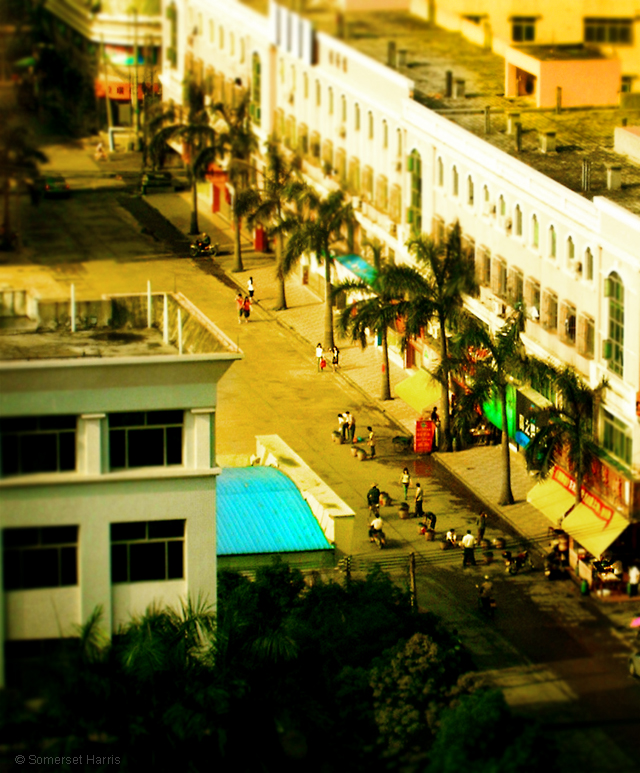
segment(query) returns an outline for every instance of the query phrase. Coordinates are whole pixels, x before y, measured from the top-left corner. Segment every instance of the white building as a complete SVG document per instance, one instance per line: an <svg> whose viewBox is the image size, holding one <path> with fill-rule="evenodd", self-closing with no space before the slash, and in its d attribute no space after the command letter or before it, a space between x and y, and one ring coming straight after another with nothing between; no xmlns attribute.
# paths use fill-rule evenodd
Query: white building
<svg viewBox="0 0 640 773"><path fill-rule="evenodd" d="M153 602L174 606L187 597L216 602L216 494L215 421L217 382L242 352L183 296L119 296L102 301L77 303L72 313L68 304L41 303L31 309L34 325L21 313L22 328L3 329L0 339L0 527L2 531L3 592L1 598L0 631L9 670L25 645L70 635L100 605L105 628L109 633ZM3 293L3 308L25 308L24 293Z"/></svg>

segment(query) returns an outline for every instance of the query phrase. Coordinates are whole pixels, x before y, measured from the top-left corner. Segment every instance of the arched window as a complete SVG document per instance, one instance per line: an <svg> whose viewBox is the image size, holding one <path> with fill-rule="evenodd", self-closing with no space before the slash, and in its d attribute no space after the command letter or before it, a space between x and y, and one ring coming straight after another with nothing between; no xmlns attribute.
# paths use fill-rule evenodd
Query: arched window
<svg viewBox="0 0 640 773"><path fill-rule="evenodd" d="M388 149L388 124L386 120L383 120L382 125L382 143L383 149Z"/></svg>
<svg viewBox="0 0 640 773"><path fill-rule="evenodd" d="M261 64L259 55L255 52L252 56L252 70L251 91L250 114L253 121L259 126L261 123Z"/></svg>
<svg viewBox="0 0 640 773"><path fill-rule="evenodd" d="M359 104L356 103L354 107L354 122L355 130L358 131L360 130L360 109Z"/></svg>
<svg viewBox="0 0 640 773"><path fill-rule="evenodd" d="M488 215L490 211L490 193L487 185L483 185L483 212Z"/></svg>
<svg viewBox="0 0 640 773"><path fill-rule="evenodd" d="M593 280L594 265L593 254L590 248L585 249L584 262L584 276L586 280L591 281Z"/></svg>
<svg viewBox="0 0 640 773"><path fill-rule="evenodd" d="M538 249L539 247L539 222L537 217L535 214L532 216L531 223L532 226L531 231L531 243L533 248Z"/></svg>
<svg viewBox="0 0 640 773"><path fill-rule="evenodd" d="M322 91L321 84L319 80L316 80L316 106L321 106L321 95Z"/></svg>
<svg viewBox="0 0 640 773"><path fill-rule="evenodd" d="M372 111L368 111L368 136L369 140L373 140L374 136L374 119Z"/></svg>
<svg viewBox="0 0 640 773"><path fill-rule="evenodd" d="M438 156L437 163L437 185L441 187L444 185L444 166L442 158Z"/></svg>
<svg viewBox="0 0 640 773"><path fill-rule="evenodd" d="M307 72L303 73L303 95L305 99L307 99L309 95L309 80Z"/></svg>
<svg viewBox="0 0 640 773"><path fill-rule="evenodd" d="M345 96L343 95L341 98L341 120L346 123L347 117L347 101Z"/></svg>
<svg viewBox="0 0 640 773"><path fill-rule="evenodd" d="M235 55L235 37L234 33L230 33L230 37L229 41L230 47L230 55L233 56Z"/></svg>
<svg viewBox="0 0 640 773"><path fill-rule="evenodd" d="M500 195L499 200L499 215L501 216L505 216L506 214L506 203L503 195Z"/></svg>
<svg viewBox="0 0 640 773"><path fill-rule="evenodd" d="M469 175L467 179L467 205L473 205L474 201L474 185L472 177Z"/></svg>
<svg viewBox="0 0 640 773"><path fill-rule="evenodd" d="M224 49L224 39L225 41L224 33L224 29L221 25L219 28L219 45L220 49Z"/></svg>
<svg viewBox="0 0 640 773"><path fill-rule="evenodd" d="M246 52L245 39L242 37L240 37L240 62L243 63L245 62Z"/></svg>
<svg viewBox="0 0 640 773"><path fill-rule="evenodd" d="M552 224L549 228L548 251L549 257L555 259L557 255L557 241L555 228Z"/></svg>
<svg viewBox="0 0 640 773"><path fill-rule="evenodd" d="M522 211L519 205L516 205L514 212L515 228L515 236L522 236L523 224Z"/></svg>
<svg viewBox="0 0 640 773"><path fill-rule="evenodd" d="M409 157L408 167L411 177L411 193L410 204L408 214L408 220L411 226L412 234L416 236L420 234L422 230L422 182L421 159L420 154L414 148Z"/></svg>
<svg viewBox="0 0 640 773"><path fill-rule="evenodd" d="M452 192L454 196L458 196L459 190L459 176L458 171L456 166L453 166L452 171Z"/></svg>
<svg viewBox="0 0 640 773"><path fill-rule="evenodd" d="M605 348L604 356L608 361L610 370L617 375L623 376L624 352L624 287L620 276L613 271L605 281L605 295L609 301L609 333Z"/></svg>
<svg viewBox="0 0 640 773"><path fill-rule="evenodd" d="M402 136L402 131L399 127L397 130L397 153L398 157L401 157L403 152L402 147L403 149Z"/></svg>
<svg viewBox="0 0 640 773"><path fill-rule="evenodd" d="M566 244L566 256L568 261L572 261L575 257L575 246L573 240L571 236L568 236Z"/></svg>
<svg viewBox="0 0 640 773"><path fill-rule="evenodd" d="M333 115L334 111L333 89L330 86L328 89L328 111L330 115Z"/></svg>
<svg viewBox="0 0 640 773"><path fill-rule="evenodd" d="M213 20L209 20L209 42L213 44L215 40L215 26Z"/></svg>

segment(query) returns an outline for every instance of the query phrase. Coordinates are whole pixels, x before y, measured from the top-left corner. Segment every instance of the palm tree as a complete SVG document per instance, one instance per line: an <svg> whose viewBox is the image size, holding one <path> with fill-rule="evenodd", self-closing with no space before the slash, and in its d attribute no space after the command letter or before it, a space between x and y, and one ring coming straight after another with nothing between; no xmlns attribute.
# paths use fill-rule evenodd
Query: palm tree
<svg viewBox="0 0 640 773"><path fill-rule="evenodd" d="M297 212L289 206L299 200L304 189L304 184L297 175L301 163L296 156L291 163L287 162L274 138L266 142L266 168L263 178L263 186L259 193L255 192L256 196L254 208L248 220L250 227L257 223L263 224L268 238L275 238L276 277L278 281L278 297L275 310L287 310L285 281L293 266L284 262L284 243L286 235L292 231L298 222Z"/></svg>
<svg viewBox="0 0 640 773"><path fill-rule="evenodd" d="M192 195L192 208L189 234L195 235L200 232L198 220L198 195L197 186L198 180L203 178L219 151L216 134L210 122L210 116L204 105L204 95L202 89L192 82L188 82L186 88L188 109L185 117L182 111L177 111L174 105L162 106L150 120L150 131L152 138L150 145L150 153L153 159L161 156L166 144L172 140L180 140L187 156L187 167Z"/></svg>
<svg viewBox="0 0 640 773"><path fill-rule="evenodd" d="M515 503L511 487L510 455L507 416L507 387L512 381L512 377L526 373L527 361L521 337L526 317L523 307L519 306L501 328L493 334L480 320L470 316L463 330L454 337L453 348L458 358L457 363L461 377L467 377L467 383L471 388L479 405L497 397L501 412L503 475L498 504L509 505Z"/></svg>
<svg viewBox="0 0 640 773"><path fill-rule="evenodd" d="M285 252L284 260L286 264L294 264L304 252L314 253L317 262L325 266L325 303L324 350L330 350L334 345L333 314L333 299L331 279L331 268L334 263L331 248L343 240L343 228L355 224L355 219L351 204L345 202L345 194L340 190L333 191L323 198L310 188L306 188L302 194L303 216L291 234Z"/></svg>
<svg viewBox="0 0 640 773"><path fill-rule="evenodd" d="M594 439L594 407L609 383L603 378L595 389L591 389L570 366L558 368L546 363L544 367L551 384L555 389L557 397L557 404L542 410L537 419L537 431L525 449L525 458L529 469L536 470L543 479L549 474L559 457L565 452L576 478L576 505L582 500L582 484L591 467L592 463L598 456L598 446Z"/></svg>
<svg viewBox="0 0 640 773"><path fill-rule="evenodd" d="M376 255L374 246L374 258L378 264L371 281L357 280L346 280L338 284L333 291L334 298L339 292L359 295L361 299L352 301L341 313L338 319L338 329L342 335L350 335L353 342L359 342L363 350L367 345L367 331L372 330L381 337L383 357L381 400L391 400L387 331L389 327L393 326L411 298L426 290L426 280L418 270L409 265L396 265L391 262L382 263L379 248Z"/></svg>
<svg viewBox="0 0 640 773"><path fill-rule="evenodd" d="M11 184L14 180L19 184L29 179L33 180L38 175L38 164L48 161L47 156L36 147L32 135L23 124L16 119L11 119L0 121L0 177L3 200L3 219L0 249L9 249L13 243L10 200L11 192Z"/></svg>
<svg viewBox="0 0 640 773"><path fill-rule="evenodd" d="M255 203L255 199L242 197L241 193L249 188L250 177L252 170L251 157L258 149L258 140L253 131L250 114L250 92L244 92L231 107L222 102L215 104L214 110L224 122L225 128L220 132L219 139L220 155L227 158L227 171L232 193L232 211L234 231L234 272L244 271L242 260L241 243L241 225L242 217L250 213Z"/></svg>
<svg viewBox="0 0 640 773"><path fill-rule="evenodd" d="M465 295L474 294L477 288L473 260L463 252L461 247L460 228L457 222L443 244L438 244L429 236L422 234L409 240L407 244L410 252L416 257L418 264L426 272L426 288L413 302L407 310L405 338L419 335L428 322L437 321L439 331L440 365L436 375L442 386L442 451L449 451L451 447L451 412L449 396L451 365L449 359L448 333L454 322L462 313Z"/></svg>

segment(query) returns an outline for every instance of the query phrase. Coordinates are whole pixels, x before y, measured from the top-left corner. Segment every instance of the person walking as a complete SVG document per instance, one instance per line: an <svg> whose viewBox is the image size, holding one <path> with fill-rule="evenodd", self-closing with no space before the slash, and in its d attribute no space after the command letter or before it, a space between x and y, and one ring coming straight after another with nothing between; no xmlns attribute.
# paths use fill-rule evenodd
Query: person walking
<svg viewBox="0 0 640 773"><path fill-rule="evenodd" d="M317 368L317 372L321 372L321 362L324 358L324 354L322 344L318 343L316 347Z"/></svg>
<svg viewBox="0 0 640 773"><path fill-rule="evenodd" d="M484 537L486 527L487 515L485 512L481 512L476 520L477 534L477 539L478 543L481 542Z"/></svg>
<svg viewBox="0 0 640 773"><path fill-rule="evenodd" d="M255 288L252 277L250 277L248 281L247 287L249 294L250 299L253 301L254 296Z"/></svg>
<svg viewBox="0 0 640 773"><path fill-rule="evenodd" d="M400 481L403 487L404 493L404 500L407 501L408 497L408 489L410 485L410 476L409 471L406 466L403 470Z"/></svg>
<svg viewBox="0 0 640 773"><path fill-rule="evenodd" d="M235 301L237 307L238 317L238 321L239 325L242 321L244 316L244 299L241 292L238 292L236 296Z"/></svg>
<svg viewBox="0 0 640 773"><path fill-rule="evenodd" d="M374 517L378 516L379 512L380 492L377 483L374 482L371 487L367 493L367 501L369 508L370 512Z"/></svg>
<svg viewBox="0 0 640 773"><path fill-rule="evenodd" d="M431 414L431 418L430 416L431 421L437 424L441 421L440 420L438 413L437 406L435 406L432 411Z"/></svg>
<svg viewBox="0 0 640 773"><path fill-rule="evenodd" d="M435 530L437 521L437 517L435 513L434 512L430 512L427 514L429 518L429 527L431 530Z"/></svg>
<svg viewBox="0 0 640 773"><path fill-rule="evenodd" d="M475 537L472 535L471 530L467 530L461 541L463 548L463 569L468 565L476 566L475 555L475 551L474 551L476 542Z"/></svg>
<svg viewBox="0 0 640 773"><path fill-rule="evenodd" d="M348 436L351 443L355 443L356 422L355 418L351 412L346 412L348 413L348 417L347 421L348 425Z"/></svg>
<svg viewBox="0 0 640 773"><path fill-rule="evenodd" d="M423 517L423 491L419 482L416 482L415 501L415 513L416 517L421 518Z"/></svg>
<svg viewBox="0 0 640 773"><path fill-rule="evenodd" d="M334 346L331 350L332 359L331 360L334 374L339 366L339 357L340 353L338 347L334 345Z"/></svg>
<svg viewBox="0 0 640 773"><path fill-rule="evenodd" d="M338 415L342 417L341 429L342 437L342 442L347 442L348 438L348 411L346 411Z"/></svg>
<svg viewBox="0 0 640 773"><path fill-rule="evenodd" d="M249 297L245 296L243 303L243 314L245 323L248 323L251 311L251 301Z"/></svg>
<svg viewBox="0 0 640 773"><path fill-rule="evenodd" d="M369 433L368 440L368 445L370 449L370 455L372 459L375 457L376 436L371 426L368 426L367 429Z"/></svg>

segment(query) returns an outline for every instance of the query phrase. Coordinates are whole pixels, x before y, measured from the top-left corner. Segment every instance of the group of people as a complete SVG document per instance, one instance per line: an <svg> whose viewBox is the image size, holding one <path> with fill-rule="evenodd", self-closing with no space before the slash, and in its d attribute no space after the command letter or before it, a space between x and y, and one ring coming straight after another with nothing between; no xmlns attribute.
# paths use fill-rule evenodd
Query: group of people
<svg viewBox="0 0 640 773"><path fill-rule="evenodd" d="M235 299L238 315L238 323L244 322L248 323L254 298L255 288L252 277L250 277L247 284L248 295L244 295L240 292L238 292Z"/></svg>
<svg viewBox="0 0 640 773"><path fill-rule="evenodd" d="M326 369L328 357L325 354L324 348L321 343L318 343L316 347L317 371L322 372ZM336 372L339 365L339 360L340 352L337 346L334 345L328 352L329 358L330 356L333 372Z"/></svg>
<svg viewBox="0 0 640 773"><path fill-rule="evenodd" d="M414 501L415 505L415 513L416 517L421 518L423 517L423 491L419 482L416 482L415 487ZM404 500L408 502L408 491L411 484L411 479L409 471L407 467L405 467L402 472L400 482L403 488L404 496Z"/></svg>
<svg viewBox="0 0 640 773"><path fill-rule="evenodd" d="M342 441L346 443L355 443L356 422L355 418L350 411L345 411L338 414L338 429L341 434Z"/></svg>

